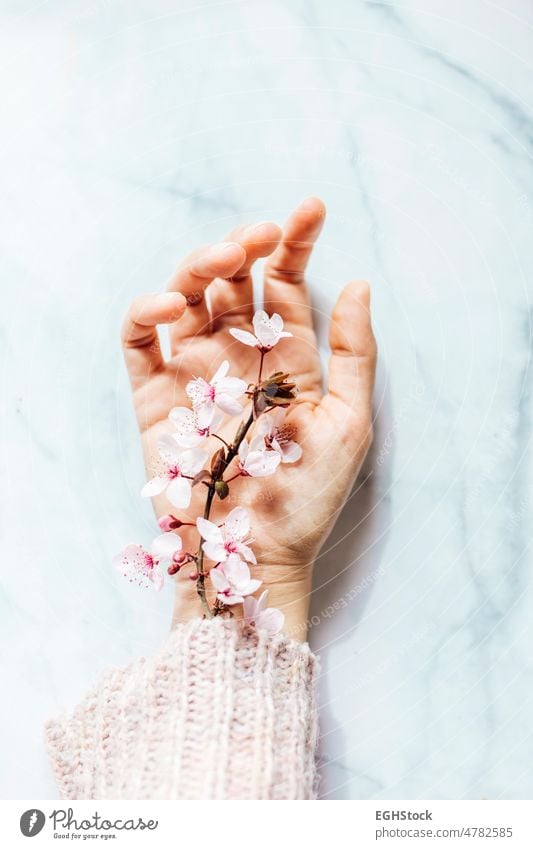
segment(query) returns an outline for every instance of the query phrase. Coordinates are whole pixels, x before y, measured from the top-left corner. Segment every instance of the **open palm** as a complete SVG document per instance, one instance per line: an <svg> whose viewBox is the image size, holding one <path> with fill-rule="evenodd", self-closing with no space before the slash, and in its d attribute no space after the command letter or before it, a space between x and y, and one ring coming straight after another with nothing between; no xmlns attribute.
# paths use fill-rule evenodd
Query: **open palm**
<svg viewBox="0 0 533 849"><path fill-rule="evenodd" d="M282 229L270 222L233 231L226 242L193 252L178 268L165 294L144 296L133 303L124 324L122 337L148 474L153 473L159 436L173 431L167 415L173 406L190 406L184 389L192 376L211 377L223 360L230 360L230 374L253 384L258 378L259 352L235 340L228 331L231 326L250 330L254 309L251 271L255 260L266 255L263 296L265 311L279 313L294 338L281 340L264 358L263 377L277 371L289 372L300 392L286 419L303 448L303 457L297 464L283 464L272 477L237 479L230 487L229 498L213 503L212 516L220 521L238 502L249 509L258 564L254 573L270 591L269 603L285 610L289 631L306 617L312 564L345 500L371 442L371 402L374 379L376 349L370 322L368 285L354 281L343 290L333 312L330 327L331 356L326 395L322 390L322 376L304 273L314 243L322 227L325 211L320 200L311 197L297 208ZM179 578L175 619L188 618L201 612L192 584ZM190 509L178 512L181 520L192 521L203 512L206 490L201 484L194 487ZM171 359L163 360L155 326L169 324ZM193 527L180 530L185 547L196 550L199 539ZM153 499L157 515L177 512L162 494ZM231 418L217 432L231 444L238 422Z"/></svg>

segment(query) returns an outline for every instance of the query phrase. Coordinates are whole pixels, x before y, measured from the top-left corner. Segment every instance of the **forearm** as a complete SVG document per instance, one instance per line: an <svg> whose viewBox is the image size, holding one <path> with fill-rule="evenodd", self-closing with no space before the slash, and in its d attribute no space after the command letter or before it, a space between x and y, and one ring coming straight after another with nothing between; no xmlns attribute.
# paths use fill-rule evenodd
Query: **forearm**
<svg viewBox="0 0 533 849"><path fill-rule="evenodd" d="M63 798L226 799L314 799L317 721L314 689L318 663L307 647L280 635L270 638L241 623L216 618L210 621L197 619L174 628L162 649L152 659L136 661L128 667L107 672L94 691L83 700L71 716L48 722L47 737L54 772Z"/></svg>

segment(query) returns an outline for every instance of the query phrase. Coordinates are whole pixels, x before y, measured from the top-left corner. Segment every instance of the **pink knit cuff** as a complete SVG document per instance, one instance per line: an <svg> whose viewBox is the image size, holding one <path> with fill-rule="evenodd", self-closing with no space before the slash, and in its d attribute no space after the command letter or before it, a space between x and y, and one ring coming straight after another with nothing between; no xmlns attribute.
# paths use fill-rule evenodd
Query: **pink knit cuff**
<svg viewBox="0 0 533 849"><path fill-rule="evenodd" d="M272 638L239 623L217 618L210 620L194 620L176 627L154 658L136 660L125 668L106 671L95 689L83 699L70 716L50 720L45 727L49 753L62 799L312 799L315 792L315 754L317 722L314 686L319 664L307 646L278 635Z"/></svg>

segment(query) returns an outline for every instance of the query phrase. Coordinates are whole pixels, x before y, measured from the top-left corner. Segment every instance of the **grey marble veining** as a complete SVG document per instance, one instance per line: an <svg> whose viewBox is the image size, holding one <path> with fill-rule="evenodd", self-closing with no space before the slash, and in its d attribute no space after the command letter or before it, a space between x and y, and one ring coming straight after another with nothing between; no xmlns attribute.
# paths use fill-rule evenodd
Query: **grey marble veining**
<svg viewBox="0 0 533 849"><path fill-rule="evenodd" d="M109 565L112 556L128 539L149 538L154 528L150 507L137 496L144 473L118 341L120 318L133 296L162 287L179 257L195 245L219 237L240 222L283 217L301 197L318 193L328 205L329 218L310 272L321 345L325 354L325 317L342 285L354 276L370 279L381 363L375 402L376 439L361 479L317 565L309 640L321 654L321 794L328 798L530 798L533 791L531 616L531 280L533 213L531 48L533 16L527 0L418 3L229 0L217 4L162 0L53 0L44 4L11 0L0 8L1 163L2 393L2 665L7 696L1 700L2 795L7 798L55 797L42 742L43 719L74 704L103 668L154 650L168 629L173 590L158 597L119 583Z"/></svg>

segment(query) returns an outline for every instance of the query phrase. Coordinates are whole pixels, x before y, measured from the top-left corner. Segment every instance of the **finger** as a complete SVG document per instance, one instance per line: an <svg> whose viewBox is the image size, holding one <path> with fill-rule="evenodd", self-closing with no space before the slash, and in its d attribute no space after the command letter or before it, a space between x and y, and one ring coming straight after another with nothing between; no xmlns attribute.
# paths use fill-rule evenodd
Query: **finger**
<svg viewBox="0 0 533 849"><path fill-rule="evenodd" d="M316 240L320 234L325 218L326 211L321 199L310 197L301 203L288 219L283 228L282 240L267 262L265 269L264 300L265 308L269 313L280 312L288 324L293 323L311 327L311 315L309 307L309 297L305 283L304 274Z"/></svg>
<svg viewBox="0 0 533 849"><path fill-rule="evenodd" d="M195 251L182 263L169 283L168 290L182 293L187 300L187 309L181 322L171 329L171 342L175 344L185 338L210 332L210 315L205 298L205 289L216 276L227 277L233 275L242 265L245 260L245 253L243 248L235 242L226 242Z"/></svg>
<svg viewBox="0 0 533 849"><path fill-rule="evenodd" d="M331 353L328 378L328 394L323 398L320 407L332 414L337 421L353 431L355 437L360 438L363 430L371 431L371 408L375 377L377 350L370 317L370 290L366 281L356 281L347 285L340 295L332 314L330 325L330 341Z"/></svg>
<svg viewBox="0 0 533 849"><path fill-rule="evenodd" d="M246 253L246 258L242 265L228 280L216 279L210 287L209 293L212 321L212 329L215 330L227 323L234 323L240 316L249 324L254 314L252 267L255 261L272 253L280 242L282 231L277 225L271 222L263 222L259 224L239 228L233 231L228 238L232 241L240 244Z"/></svg>
<svg viewBox="0 0 533 849"><path fill-rule="evenodd" d="M186 298L180 293L163 293L139 297L132 304L124 320L121 333L124 355L130 379L135 384L147 379L153 372L162 368L164 364L156 324L171 324L181 318L187 307Z"/></svg>

